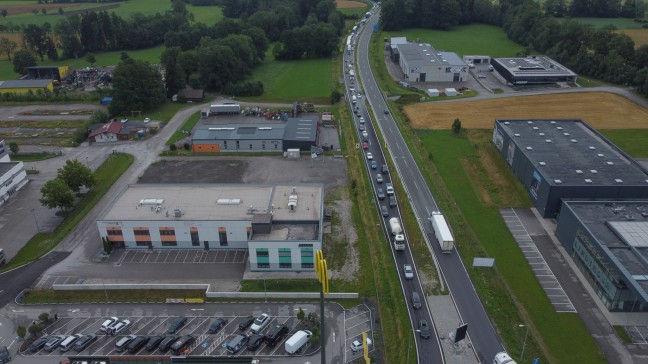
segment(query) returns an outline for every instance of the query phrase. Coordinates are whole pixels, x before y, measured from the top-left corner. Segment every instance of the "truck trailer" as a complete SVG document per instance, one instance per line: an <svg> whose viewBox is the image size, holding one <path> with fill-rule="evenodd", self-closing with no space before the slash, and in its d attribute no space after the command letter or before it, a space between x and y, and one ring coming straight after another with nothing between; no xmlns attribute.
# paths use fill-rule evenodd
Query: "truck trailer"
<svg viewBox="0 0 648 364"><path fill-rule="evenodd" d="M445 219L441 212L437 211L433 211L431 215L431 219L436 238L438 242L443 253L451 253L454 247L454 239L452 235Z"/></svg>
<svg viewBox="0 0 648 364"><path fill-rule="evenodd" d="M393 242L395 250L405 250L405 237L398 218L394 217L389 220L390 231L393 236L394 234L394 238Z"/></svg>

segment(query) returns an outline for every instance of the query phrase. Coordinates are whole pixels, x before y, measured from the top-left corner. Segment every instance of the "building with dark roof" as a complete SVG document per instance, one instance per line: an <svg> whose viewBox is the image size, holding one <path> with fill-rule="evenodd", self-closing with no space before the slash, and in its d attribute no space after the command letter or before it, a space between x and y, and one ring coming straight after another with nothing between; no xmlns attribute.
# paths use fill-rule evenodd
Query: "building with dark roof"
<svg viewBox="0 0 648 364"><path fill-rule="evenodd" d="M125 124L115 121L111 121L111 122L103 124L96 128L91 131L88 137L90 141L99 142L111 142L116 141L120 138L118 136Z"/></svg>
<svg viewBox="0 0 648 364"><path fill-rule="evenodd" d="M0 81L0 94L10 93L21 94L32 92L35 93L40 90L41 92L48 91L52 92L54 88L52 79L40 79L36 80L12 80Z"/></svg>
<svg viewBox="0 0 648 364"><path fill-rule="evenodd" d="M511 167L514 173L526 187L534 203L542 217L553 217L559 214L561 206L561 199L578 199L583 200L606 199L648 199L648 171L582 120L496 120L493 132L493 142Z"/></svg>
<svg viewBox="0 0 648 364"><path fill-rule="evenodd" d="M465 82L468 77L468 65L455 53L436 50L429 44L417 43L407 43L403 44L399 42L391 45L392 51L392 59L397 60L404 73L406 82Z"/></svg>
<svg viewBox="0 0 648 364"><path fill-rule="evenodd" d="M188 87L178 91L177 97L177 101L182 102L202 102L204 99L204 89L195 89Z"/></svg>
<svg viewBox="0 0 648 364"><path fill-rule="evenodd" d="M12 162L6 149L4 140L0 140L0 205L2 205L16 192L25 186L29 182L24 167L24 163L20 161Z"/></svg>
<svg viewBox="0 0 648 364"><path fill-rule="evenodd" d="M496 71L508 82L515 85L534 84L541 84L563 82L576 82L577 74L547 56L539 55L537 56L531 56L523 58L496 58L491 60L491 64Z"/></svg>
<svg viewBox="0 0 648 364"><path fill-rule="evenodd" d="M317 121L313 120L289 119L286 126L283 138L283 145L285 149L299 149L302 151L306 151L310 150L310 147L318 144L319 137Z"/></svg>
<svg viewBox="0 0 648 364"><path fill-rule="evenodd" d="M596 293L603 305L610 311L637 312L648 312L648 200L633 201L564 201L558 221L556 235Z"/></svg>

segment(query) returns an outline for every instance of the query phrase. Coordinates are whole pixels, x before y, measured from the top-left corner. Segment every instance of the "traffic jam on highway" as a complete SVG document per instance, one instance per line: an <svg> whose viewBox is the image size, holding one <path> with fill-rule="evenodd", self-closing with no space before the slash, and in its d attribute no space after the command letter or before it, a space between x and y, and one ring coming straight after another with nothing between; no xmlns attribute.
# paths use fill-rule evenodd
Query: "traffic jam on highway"
<svg viewBox="0 0 648 364"><path fill-rule="evenodd" d="M311 331L296 328L299 322L295 317L281 316L272 316L264 313L258 316L235 316L231 317L187 316L170 317L158 316L146 316L122 318L116 317L61 317L46 329L47 335L35 340L29 348L22 354L48 356L73 355L113 356L120 355L190 355L231 356L248 355L269 356L302 355L307 352L312 352L309 342Z"/></svg>

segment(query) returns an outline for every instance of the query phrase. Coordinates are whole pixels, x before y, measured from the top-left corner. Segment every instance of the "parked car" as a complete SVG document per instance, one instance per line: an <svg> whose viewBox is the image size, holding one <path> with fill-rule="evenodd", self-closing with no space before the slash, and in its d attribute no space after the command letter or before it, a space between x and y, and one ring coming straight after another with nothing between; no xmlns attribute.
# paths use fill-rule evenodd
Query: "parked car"
<svg viewBox="0 0 648 364"><path fill-rule="evenodd" d="M146 123L150 122L151 119L147 117L147 118L144 119L143 122Z"/></svg>
<svg viewBox="0 0 648 364"><path fill-rule="evenodd" d="M381 213L383 217L388 217L389 215L389 211L387 207L388 206L382 205L381 204L380 210L381 208Z"/></svg>
<svg viewBox="0 0 648 364"><path fill-rule="evenodd" d="M268 314L264 313L255 319L251 327L251 331L255 333L259 333L271 320L270 316Z"/></svg>
<svg viewBox="0 0 648 364"><path fill-rule="evenodd" d="M354 340L351 345L351 349L354 353L360 350L362 350L362 345L360 341L358 340ZM370 347L372 344L372 340L368 337L367 336L366 342L368 347Z"/></svg>
<svg viewBox="0 0 648 364"><path fill-rule="evenodd" d="M126 319L127 320L123 320L116 324L113 328L114 334L119 334L126 330L130 325L131 323L131 321Z"/></svg>
<svg viewBox="0 0 648 364"><path fill-rule="evenodd" d="M89 346L95 341L97 340L97 335L93 334L87 334L82 337L75 343L74 348L75 351L80 352L84 350Z"/></svg>
<svg viewBox="0 0 648 364"><path fill-rule="evenodd" d="M138 336L129 343L128 348L128 352L132 354L136 353L145 345L146 345L150 338L149 336L139 335L141 336Z"/></svg>
<svg viewBox="0 0 648 364"><path fill-rule="evenodd" d="M243 331L247 329L254 322L255 318L253 316L249 316L240 321L239 326L239 330Z"/></svg>
<svg viewBox="0 0 648 364"><path fill-rule="evenodd" d="M214 320L213 320L210 325L208 331L211 334L217 333L222 328L228 323L228 319L218 318Z"/></svg>
<svg viewBox="0 0 648 364"><path fill-rule="evenodd" d="M232 354L236 354L242 347L248 343L249 339L250 338L246 335L237 335L225 345L228 352Z"/></svg>
<svg viewBox="0 0 648 364"><path fill-rule="evenodd" d="M180 354L181 353L186 349L193 343L196 341L195 337L191 335L187 335L180 337L171 347L171 351L176 355Z"/></svg>
<svg viewBox="0 0 648 364"><path fill-rule="evenodd" d="M425 319L421 319L419 322L418 327L419 334L421 337L426 339L430 337L431 333L430 327Z"/></svg>
<svg viewBox="0 0 648 364"><path fill-rule="evenodd" d="M11 357L10 353L6 346L2 346L4 347L0 347L0 363L6 363L10 362L12 358Z"/></svg>
<svg viewBox="0 0 648 364"><path fill-rule="evenodd" d="M158 347L158 349L162 352L167 352L174 343L179 339L179 335L167 335L160 343Z"/></svg>
<svg viewBox="0 0 648 364"><path fill-rule="evenodd" d="M101 329L101 331L105 332L110 328L114 327L118 322L119 324L119 318L115 317L110 317L103 322L100 329Z"/></svg>
<svg viewBox="0 0 648 364"><path fill-rule="evenodd" d="M160 344L164 339L166 337L159 335L158 335L150 338L146 345L146 350L151 351L155 350Z"/></svg>
<svg viewBox="0 0 648 364"><path fill-rule="evenodd" d="M406 279L413 279L414 275L412 266L409 264L404 264L404 275Z"/></svg>
<svg viewBox="0 0 648 364"><path fill-rule="evenodd" d="M65 335L57 335L55 336L51 336L49 341L45 344L44 349L49 352L51 352L55 350L60 345L62 341L66 339L68 337Z"/></svg>
<svg viewBox="0 0 648 364"><path fill-rule="evenodd" d="M29 350L33 353L40 351L50 339L50 336L45 336L35 340L31 345Z"/></svg>
<svg viewBox="0 0 648 364"><path fill-rule="evenodd" d="M269 346L274 347L289 331L288 326L281 324L276 324L269 330L265 336L265 341Z"/></svg>
<svg viewBox="0 0 648 364"><path fill-rule="evenodd" d="M255 350L263 343L264 339L264 335L260 334L253 334L253 335L249 337L249 341L247 345L247 349L251 351Z"/></svg>
<svg viewBox="0 0 648 364"><path fill-rule="evenodd" d="M131 341L132 341L138 336L136 335L131 334L131 335L126 336L117 341L115 345L115 348L117 352L122 352L126 350Z"/></svg>
<svg viewBox="0 0 648 364"><path fill-rule="evenodd" d="M179 330L186 324L187 318L185 317L178 317L173 320L169 326L167 332L170 334L176 333Z"/></svg>

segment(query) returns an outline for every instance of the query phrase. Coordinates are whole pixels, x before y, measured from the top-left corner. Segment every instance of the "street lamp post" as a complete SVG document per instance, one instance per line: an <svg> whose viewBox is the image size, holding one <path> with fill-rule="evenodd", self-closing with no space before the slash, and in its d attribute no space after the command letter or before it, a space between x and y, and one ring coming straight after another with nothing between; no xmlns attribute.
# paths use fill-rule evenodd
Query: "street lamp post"
<svg viewBox="0 0 648 364"><path fill-rule="evenodd" d="M524 353L527 340L528 336L529 328L528 326L523 324L519 324L518 326L521 327L525 327L526 329L525 335L522 348L520 359L520 362L524 361L523 360Z"/></svg>
<svg viewBox="0 0 648 364"><path fill-rule="evenodd" d="M31 210L35 224L37 228L37 230L40 234L40 229L38 224L37 221L35 214L35 210L33 207Z"/></svg>

